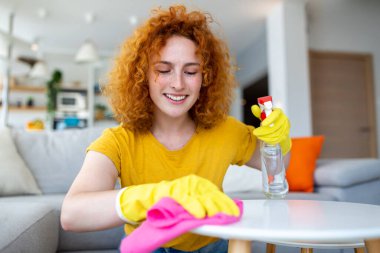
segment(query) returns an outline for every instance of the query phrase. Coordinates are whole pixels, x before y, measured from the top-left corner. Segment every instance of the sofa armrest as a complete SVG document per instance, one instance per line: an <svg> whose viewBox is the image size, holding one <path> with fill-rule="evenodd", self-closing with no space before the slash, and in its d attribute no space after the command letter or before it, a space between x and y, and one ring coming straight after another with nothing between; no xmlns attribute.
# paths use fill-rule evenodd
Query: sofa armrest
<svg viewBox="0 0 380 253"><path fill-rule="evenodd" d="M376 180L380 178L380 159L362 158L356 158L354 159L321 159L317 161L317 165L314 174L314 181L316 186L348 187L349 186L366 182Z"/></svg>
<svg viewBox="0 0 380 253"><path fill-rule="evenodd" d="M245 165L240 166L236 165L230 165L228 169L224 178L223 184L223 188L224 192L228 193L253 192L262 192L262 175L261 171L249 167Z"/></svg>

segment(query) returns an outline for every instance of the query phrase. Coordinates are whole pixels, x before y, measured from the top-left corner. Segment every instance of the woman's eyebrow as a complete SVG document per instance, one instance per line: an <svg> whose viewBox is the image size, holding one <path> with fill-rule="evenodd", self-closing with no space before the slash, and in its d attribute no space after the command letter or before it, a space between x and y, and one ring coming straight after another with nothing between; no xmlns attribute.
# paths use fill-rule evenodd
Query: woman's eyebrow
<svg viewBox="0 0 380 253"><path fill-rule="evenodd" d="M189 62L191 63L187 63L186 62L185 67L187 66L191 66L195 65L196 66L200 66L200 63L194 62Z"/></svg>
<svg viewBox="0 0 380 253"><path fill-rule="evenodd" d="M168 61L155 61L154 64L161 64L172 65L172 63Z"/></svg>
<svg viewBox="0 0 380 253"><path fill-rule="evenodd" d="M174 64L168 61L157 61L152 64L163 64L172 66ZM193 65L197 66L200 66L200 63L194 62L190 62L188 63L187 63L184 65L185 67L190 66L195 66Z"/></svg>

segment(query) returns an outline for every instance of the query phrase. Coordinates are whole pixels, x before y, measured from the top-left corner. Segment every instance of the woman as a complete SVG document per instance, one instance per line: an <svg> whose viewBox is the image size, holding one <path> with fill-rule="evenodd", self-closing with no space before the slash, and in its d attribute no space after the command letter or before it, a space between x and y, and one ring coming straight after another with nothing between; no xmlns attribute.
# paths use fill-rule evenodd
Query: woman
<svg viewBox="0 0 380 253"><path fill-rule="evenodd" d="M105 90L120 126L105 130L100 138L89 146L82 168L70 189L63 203L61 221L64 229L75 231L90 231L104 229L125 224L126 234L131 233L138 223L144 220L147 209L164 196L171 196L193 215L200 218L220 212L237 216L239 212L234 202L221 192L223 179L229 164L243 164L260 169L259 152L257 146L258 139L269 140L273 143L280 143L285 154L290 148L288 119L280 110L275 110L265 121L276 127L262 127L255 129L227 116L231 103L233 90L236 86L228 52L226 45L211 32L209 25L212 21L210 15L197 11L187 12L185 6L174 6L166 10L156 10L153 16L134 33L124 44L109 77L109 82ZM227 252L227 241L191 234L185 234L164 245L166 252ZM114 190L115 181L121 179L122 190Z"/></svg>

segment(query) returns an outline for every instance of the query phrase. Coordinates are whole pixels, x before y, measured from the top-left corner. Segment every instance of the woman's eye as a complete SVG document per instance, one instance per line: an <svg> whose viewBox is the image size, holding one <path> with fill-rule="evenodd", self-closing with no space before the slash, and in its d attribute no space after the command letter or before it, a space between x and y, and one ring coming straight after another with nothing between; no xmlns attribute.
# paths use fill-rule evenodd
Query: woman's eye
<svg viewBox="0 0 380 253"><path fill-rule="evenodd" d="M157 72L161 74L165 74L170 72L170 70L156 70Z"/></svg>
<svg viewBox="0 0 380 253"><path fill-rule="evenodd" d="M185 74L192 75L198 74L197 73L197 71L185 71Z"/></svg>

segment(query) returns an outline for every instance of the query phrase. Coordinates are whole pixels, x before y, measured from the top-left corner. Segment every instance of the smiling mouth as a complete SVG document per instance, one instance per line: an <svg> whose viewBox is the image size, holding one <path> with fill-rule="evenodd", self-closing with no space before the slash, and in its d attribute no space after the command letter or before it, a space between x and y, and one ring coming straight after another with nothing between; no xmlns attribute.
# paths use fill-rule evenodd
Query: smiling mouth
<svg viewBox="0 0 380 253"><path fill-rule="evenodd" d="M165 93L164 95L171 100L175 101L176 102L182 101L187 97L186 95L174 96L176 95L167 94Z"/></svg>

